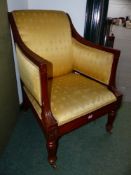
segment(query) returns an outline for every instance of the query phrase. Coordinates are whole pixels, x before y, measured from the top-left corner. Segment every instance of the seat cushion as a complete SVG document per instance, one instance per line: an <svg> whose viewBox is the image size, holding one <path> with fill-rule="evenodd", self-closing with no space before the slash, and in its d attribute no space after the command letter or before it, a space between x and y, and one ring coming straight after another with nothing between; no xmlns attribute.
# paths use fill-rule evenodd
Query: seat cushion
<svg viewBox="0 0 131 175"><path fill-rule="evenodd" d="M79 74L71 73L64 76L55 78L51 80L49 80L49 88L52 112L54 116L57 121L59 126L69 122L73 120L89 113L107 105L117 100L113 93L108 90L107 87L98 83ZM39 117L40 115L40 109L39 111Z"/></svg>
<svg viewBox="0 0 131 175"><path fill-rule="evenodd" d="M42 10L20 10L12 12L19 34L24 44L37 54L48 61L48 76L50 77L54 77L63 75L68 73L72 71L73 67L72 51L72 45L71 32L69 20L66 14L66 13L60 11Z"/></svg>

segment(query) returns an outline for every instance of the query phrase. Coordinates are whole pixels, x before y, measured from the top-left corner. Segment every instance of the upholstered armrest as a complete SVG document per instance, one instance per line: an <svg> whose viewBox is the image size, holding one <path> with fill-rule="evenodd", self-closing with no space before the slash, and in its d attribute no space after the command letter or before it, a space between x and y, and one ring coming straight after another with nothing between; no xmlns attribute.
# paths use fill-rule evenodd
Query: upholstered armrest
<svg viewBox="0 0 131 175"><path fill-rule="evenodd" d="M10 23L14 39L14 41L16 45L16 51L18 63L19 65L20 75L25 87L27 88L37 101L41 106L44 101L42 92L43 82L42 84L43 79L47 79L42 77L48 76L47 75L47 68L46 64L47 64L46 60L45 60L33 52L27 47L23 41L20 36L13 17L12 13L8 13L8 16ZM36 92L38 91L39 93Z"/></svg>
<svg viewBox="0 0 131 175"><path fill-rule="evenodd" d="M57 125L56 124L57 122L56 121L52 114L49 100L48 93L48 82L47 67L50 66L50 63L46 60L35 53L29 48L27 47L21 38L21 36L20 36L13 17L12 13L9 13L8 15L11 26L14 39L14 40L16 44L16 50L17 58L19 66L20 73L21 79L23 83L25 92L28 93L29 91L29 95L28 97L36 111L38 115L43 122L42 122L45 126L46 127L45 130L52 127L51 126ZM37 109L41 109L42 110L37 110Z"/></svg>
<svg viewBox="0 0 131 175"><path fill-rule="evenodd" d="M43 58L39 58L39 62L36 54L33 55L34 57L31 56L32 52L30 50L24 53L22 51L20 47L16 44L16 54L18 62L19 69L20 75L22 81L24 86L23 87L30 101L38 114L40 118L46 124L45 126L47 127L55 124L56 122L54 118L51 113L51 111L48 94L48 85L47 68L46 61L44 60L40 60ZM24 48L28 50L29 49L24 46L23 48ZM40 106L42 106L42 110L38 110L40 109Z"/></svg>
<svg viewBox="0 0 131 175"><path fill-rule="evenodd" d="M73 54L74 64L73 69L82 73L107 85L115 87L115 82L117 65L120 54L120 51L115 49L109 48L99 45L93 43L80 36L75 29L71 21L70 19L72 32ZM71 18L68 15L69 19Z"/></svg>
<svg viewBox="0 0 131 175"><path fill-rule="evenodd" d="M19 69L21 79L24 84L25 87L29 90L32 95L37 101L40 104L38 105L42 105L41 92L41 82L39 66L34 63L25 55L24 54L18 46L17 44L16 46L16 53Z"/></svg>
<svg viewBox="0 0 131 175"><path fill-rule="evenodd" d="M112 70L114 56L113 53L108 52L82 44L76 40L74 38L73 41L73 50L74 66L74 70L75 70L79 71L88 76L102 82L102 83L109 84Z"/></svg>

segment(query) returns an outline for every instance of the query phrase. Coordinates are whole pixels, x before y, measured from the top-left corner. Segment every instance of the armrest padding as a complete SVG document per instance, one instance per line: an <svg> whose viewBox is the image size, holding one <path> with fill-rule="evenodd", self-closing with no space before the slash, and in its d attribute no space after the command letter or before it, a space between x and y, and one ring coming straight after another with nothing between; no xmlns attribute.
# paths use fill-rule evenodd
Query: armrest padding
<svg viewBox="0 0 131 175"><path fill-rule="evenodd" d="M114 55L111 53L94 48L85 45L80 43L74 39L73 40L73 52L74 66L74 70L80 71L82 73L103 83L105 84L109 84L110 76L111 76L111 72L112 68L113 60Z"/></svg>
<svg viewBox="0 0 131 175"><path fill-rule="evenodd" d="M30 92L32 94L39 104L40 106L42 102L41 101L41 89L40 78L39 67L37 66L23 54L19 47L16 44L16 53L18 64L21 80L22 80L25 86Z"/></svg>

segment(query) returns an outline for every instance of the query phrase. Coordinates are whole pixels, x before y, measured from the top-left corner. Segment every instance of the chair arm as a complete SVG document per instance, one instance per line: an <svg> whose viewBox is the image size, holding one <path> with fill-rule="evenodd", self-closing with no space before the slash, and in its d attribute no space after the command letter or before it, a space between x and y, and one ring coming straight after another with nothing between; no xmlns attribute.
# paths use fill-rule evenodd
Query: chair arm
<svg viewBox="0 0 131 175"><path fill-rule="evenodd" d="M28 79L24 80L25 79L22 80L24 85L31 91L31 93L33 96L37 101L41 107L42 110L41 117L42 115L43 125L44 123L46 127L48 127L56 125L56 121L52 114L49 100L48 93L48 82L47 69L47 65L49 65L48 61L36 54L25 45L20 36L15 23L13 17L11 13L8 14L10 24L11 26L13 37L16 44L16 50L17 54L21 55L24 59L23 58L25 65L26 66L21 69L24 74L29 74L25 77ZM31 76L31 73L35 74L33 75L35 76Z"/></svg>
<svg viewBox="0 0 131 175"><path fill-rule="evenodd" d="M71 21L72 20L70 20L72 32L73 44L73 51L74 65L74 69L84 74L101 82L107 85L116 87L115 86L115 81L117 65L120 54L120 51L115 49L109 48L99 45L93 43L89 41L88 41L79 35L75 29Z"/></svg>
<svg viewBox="0 0 131 175"><path fill-rule="evenodd" d="M112 53L97 49L81 43L74 39L73 40L73 63L74 61L73 69L82 73L107 85L111 84L111 76L115 76L114 70L113 69L113 65L115 61L118 61L118 59L116 59Z"/></svg>
<svg viewBox="0 0 131 175"><path fill-rule="evenodd" d="M39 58L40 61L37 60L37 64L34 63L36 62L31 60L35 60L35 56L37 56L35 53L33 58L32 56L33 59L30 59L31 54L30 56L31 51L27 53L28 52L24 52L23 54L21 47L20 49L18 45L16 45L16 55L17 57L20 74L20 76L24 86L25 86L41 108L41 117L45 126L48 127L52 126L52 125L56 124L56 122L52 114L49 100L48 93L48 83L47 68L47 64L41 59L43 58ZM28 58L27 56L28 54Z"/></svg>

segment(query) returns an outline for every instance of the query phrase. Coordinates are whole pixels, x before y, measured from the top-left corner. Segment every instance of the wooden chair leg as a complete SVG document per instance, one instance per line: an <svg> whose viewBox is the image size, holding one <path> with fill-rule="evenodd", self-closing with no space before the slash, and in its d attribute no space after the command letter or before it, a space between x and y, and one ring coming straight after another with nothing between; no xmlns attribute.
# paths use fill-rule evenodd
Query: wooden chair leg
<svg viewBox="0 0 131 175"><path fill-rule="evenodd" d="M48 160L50 164L53 168L56 168L56 163L57 157L56 153L57 154L58 140L54 140L52 141L47 141L47 146L48 156Z"/></svg>
<svg viewBox="0 0 131 175"><path fill-rule="evenodd" d="M112 110L112 111L108 113L108 118L106 126L106 131L110 133L112 133L113 124L116 117L116 110Z"/></svg>

